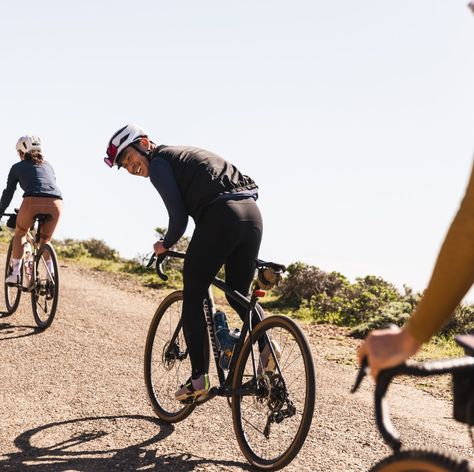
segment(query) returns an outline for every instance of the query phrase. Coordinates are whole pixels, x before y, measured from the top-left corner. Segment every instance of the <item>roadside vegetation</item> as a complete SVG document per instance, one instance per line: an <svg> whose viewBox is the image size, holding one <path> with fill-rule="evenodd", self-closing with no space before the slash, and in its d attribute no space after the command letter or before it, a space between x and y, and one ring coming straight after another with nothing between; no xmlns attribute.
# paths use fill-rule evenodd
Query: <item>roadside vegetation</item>
<svg viewBox="0 0 474 472"><path fill-rule="evenodd" d="M401 290L382 278L372 275L357 278L352 282L339 272L326 272L317 267L299 261L290 265L280 285L267 294L261 304L267 309L282 312L308 322L349 327L351 337L362 338L371 330L393 324L401 327L413 311L421 297L421 293L414 292L410 287L406 286ZM130 260L120 258L118 252L108 246L104 241L95 239L81 240L68 238L63 240L54 240L53 243L60 259L78 261L82 264L95 270L128 274L144 286L154 288L177 288L182 287L181 260L168 260L162 265L169 278L167 282L163 282L156 274L154 268L145 268L151 253L139 255ZM454 349L453 336L460 333L474 332L474 305L464 305L458 307L452 320L444 327L428 349L427 356L431 354L433 349L442 351ZM190 240L184 236L174 250L185 252ZM0 236L0 243L7 244L12 236L8 231L1 231ZM166 231L164 228L155 228L157 238L162 237Z"/></svg>
<svg viewBox="0 0 474 472"><path fill-rule="evenodd" d="M345 276L337 272L326 272L316 267L299 262L288 266L287 275L275 291L275 297L268 305L284 311L292 312L297 317L320 323L328 323L351 328L351 335L362 339L370 330L393 324L399 326L403 325L413 311L421 297L422 293L415 293L409 286L404 286L402 292L392 284L379 277L371 275L357 278L352 284ZM459 333L474 332L474 305L461 305L456 310L454 317L439 333L439 337L450 337Z"/></svg>
<svg viewBox="0 0 474 472"><path fill-rule="evenodd" d="M138 282L147 287L152 288L178 288L182 285L181 264L180 260L166 260L163 265L163 269L168 276L168 280L164 282L157 275L154 268L147 268L146 265L151 256L151 252L147 254L139 254L132 259L126 259L120 258L118 252L108 246L104 241L95 239L81 240L68 238L63 240L53 240L53 244L59 257L66 260L72 260L77 261L86 266L95 270L109 272L128 274L132 277L136 278ZM174 249L177 251L185 251L189 242L189 238L183 237L179 242ZM158 239L165 235L166 230L162 228L155 228Z"/></svg>

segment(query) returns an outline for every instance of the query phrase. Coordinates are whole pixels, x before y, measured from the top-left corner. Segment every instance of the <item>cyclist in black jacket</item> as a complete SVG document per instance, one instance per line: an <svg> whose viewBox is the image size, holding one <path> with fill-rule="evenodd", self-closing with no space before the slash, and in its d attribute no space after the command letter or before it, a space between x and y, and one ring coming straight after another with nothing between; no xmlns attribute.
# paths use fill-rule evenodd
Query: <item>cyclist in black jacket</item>
<svg viewBox="0 0 474 472"><path fill-rule="evenodd" d="M259 188L251 178L243 174L233 165L214 153L195 147L155 145L142 128L132 124L128 124L116 132L109 141L105 161L108 166L125 167L130 174L149 178L163 199L169 215L168 229L163 240L155 242L153 246L155 254L159 255L172 247L182 236L187 226L189 215L194 219L196 226L188 248L183 270L183 328L192 366L191 378L176 392L176 400L200 397L206 394L210 387L207 369L208 361L203 345L206 334L206 323L203 310L203 300L212 281L221 267L225 264L225 280L231 287L243 294L248 294L255 271L255 259L257 258L262 236L262 218L256 203ZM229 298L229 302L243 320L245 315L241 307Z"/></svg>

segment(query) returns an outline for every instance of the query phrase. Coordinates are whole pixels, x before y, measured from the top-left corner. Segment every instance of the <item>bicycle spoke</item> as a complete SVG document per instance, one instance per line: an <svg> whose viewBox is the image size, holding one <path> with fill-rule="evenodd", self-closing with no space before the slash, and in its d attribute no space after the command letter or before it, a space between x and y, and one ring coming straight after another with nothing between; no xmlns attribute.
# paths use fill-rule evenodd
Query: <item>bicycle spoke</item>
<svg viewBox="0 0 474 472"><path fill-rule="evenodd" d="M163 301L156 313L149 330L145 352L145 379L150 400L157 415L164 420L173 422L182 420L190 414L194 407L190 405L184 405L175 399L175 393L183 383L185 383L191 371L191 365L184 338L182 328L176 333L177 328L181 318L182 304L182 292L174 292Z"/></svg>
<svg viewBox="0 0 474 472"><path fill-rule="evenodd" d="M306 340L295 323L283 317L276 316L265 319L256 329L252 346L253 354L261 365L262 361L257 338L270 340L280 368L275 366L276 362L268 363L260 369L261 373L257 379L256 395L235 396L233 400L234 429L240 446L244 454L252 464L267 468L271 465L276 468L282 467L290 462L300 449L309 429L314 408L315 388L314 370L309 347ZM233 388L237 388L246 379L253 376L253 363L249 343L246 350L241 356Z"/></svg>
<svg viewBox="0 0 474 472"><path fill-rule="evenodd" d="M7 310L10 314L14 313L18 307L20 301L22 290L21 292L21 287L15 286L10 286L5 283L4 286L5 301ZM13 240L11 240L8 248L5 266L5 279L11 274L12 270L12 262L11 264L12 252ZM23 280L23 267L21 264L20 269L20 286Z"/></svg>
<svg viewBox="0 0 474 472"><path fill-rule="evenodd" d="M264 433L264 432L260 430L248 420L244 418L245 423L246 423L253 428L253 429L262 434L263 437Z"/></svg>
<svg viewBox="0 0 474 472"><path fill-rule="evenodd" d="M50 244L45 244L36 257L33 265L32 282L34 285L31 291L31 300L34 318L38 326L43 329L49 326L53 320L57 309L59 284L58 275L58 268L56 256L54 250ZM50 266L47 262L50 261Z"/></svg>

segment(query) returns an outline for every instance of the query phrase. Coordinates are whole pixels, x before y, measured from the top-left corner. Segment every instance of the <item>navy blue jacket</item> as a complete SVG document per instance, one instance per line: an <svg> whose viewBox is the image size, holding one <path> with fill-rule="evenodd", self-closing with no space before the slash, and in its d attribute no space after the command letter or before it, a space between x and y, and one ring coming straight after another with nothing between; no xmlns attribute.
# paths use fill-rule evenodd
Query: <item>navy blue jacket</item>
<svg viewBox="0 0 474 472"><path fill-rule="evenodd" d="M30 160L22 160L11 167L7 180L7 184L0 200L0 215L3 214L10 204L15 192L18 182L24 192L23 197L28 197L32 196L57 198L62 199L62 195L60 190L57 185L53 168L49 163L45 161L41 164L36 164Z"/></svg>

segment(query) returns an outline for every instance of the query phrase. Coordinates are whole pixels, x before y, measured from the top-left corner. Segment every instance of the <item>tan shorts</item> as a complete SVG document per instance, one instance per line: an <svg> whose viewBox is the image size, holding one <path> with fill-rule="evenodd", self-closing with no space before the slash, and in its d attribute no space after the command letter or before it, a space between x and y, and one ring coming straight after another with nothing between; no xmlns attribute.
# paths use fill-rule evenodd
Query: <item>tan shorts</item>
<svg viewBox="0 0 474 472"><path fill-rule="evenodd" d="M27 233L28 229L33 225L35 216L39 214L47 214L51 216L42 224L41 239L45 240L49 240L52 236L56 227L62 210L63 204L62 200L57 198L39 197L24 197L17 216L16 225L16 232L23 236Z"/></svg>

